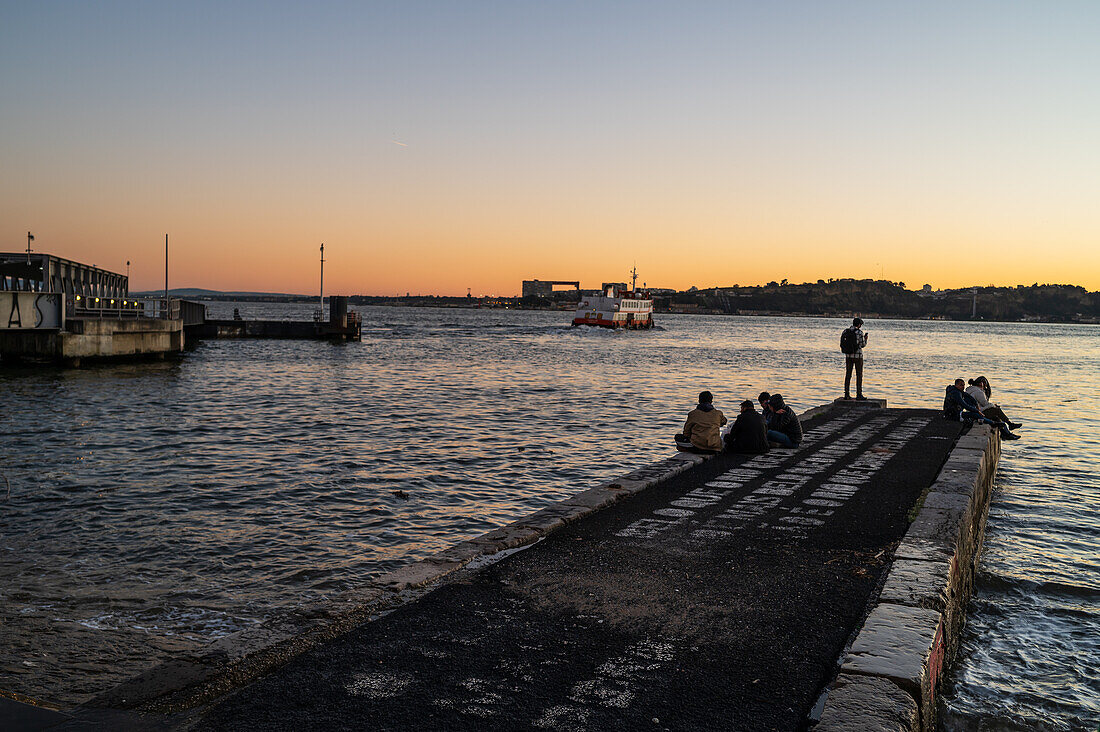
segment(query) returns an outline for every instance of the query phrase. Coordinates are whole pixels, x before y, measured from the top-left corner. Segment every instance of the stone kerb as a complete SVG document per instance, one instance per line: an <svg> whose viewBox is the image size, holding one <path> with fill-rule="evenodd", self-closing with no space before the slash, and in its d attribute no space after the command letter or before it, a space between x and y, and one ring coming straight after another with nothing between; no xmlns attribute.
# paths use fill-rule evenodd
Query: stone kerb
<svg viewBox="0 0 1100 732"><path fill-rule="evenodd" d="M937 728L936 703L938 681L956 649L979 558L994 475L1000 452L1000 437L987 426L977 426L959 439L924 499L921 510L897 549L878 599L842 661L841 670L830 688L817 730L908 730L926 732Z"/></svg>

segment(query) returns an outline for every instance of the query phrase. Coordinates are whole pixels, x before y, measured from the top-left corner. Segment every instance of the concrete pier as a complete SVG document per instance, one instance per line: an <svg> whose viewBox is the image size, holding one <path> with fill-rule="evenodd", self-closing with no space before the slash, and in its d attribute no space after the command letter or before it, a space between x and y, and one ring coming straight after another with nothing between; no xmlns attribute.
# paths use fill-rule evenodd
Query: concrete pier
<svg viewBox="0 0 1100 732"><path fill-rule="evenodd" d="M331 328L327 322L268 320L241 320L221 319L219 320L208 320L193 333L196 338L226 339L245 338L274 339L313 339L360 340L358 327L347 327Z"/></svg>
<svg viewBox="0 0 1100 732"><path fill-rule="evenodd" d="M32 253L0 253L0 364L27 361L54 362L76 367L86 360L127 359L163 356L184 350L185 327L205 319L205 306L183 300L134 298L128 293L128 276L43 253Z"/></svg>
<svg viewBox="0 0 1100 732"><path fill-rule="evenodd" d="M973 574L998 447L997 437L977 428L961 438L962 425L943 421L934 410L902 410L840 402L807 413L805 441L797 451L775 450L763 457L674 455L387 575L345 601L219 642L199 656L175 660L103 695L74 716L87 723L128 708L135 724L221 729L366 728L381 730L434 729L806 729L819 717L818 729L933 729L936 685L953 649Z"/></svg>
<svg viewBox="0 0 1100 732"><path fill-rule="evenodd" d="M0 332L0 358L7 362L27 360L57 362L77 367L87 360L114 359L159 356L182 351L184 346L183 320L178 319L132 318L65 319L66 329L47 330L42 329Z"/></svg>
<svg viewBox="0 0 1100 732"><path fill-rule="evenodd" d="M254 338L277 339L319 339L351 341L361 341L361 320L358 313L347 309L347 296L331 296L328 320L306 321L226 319L207 319L190 334L198 338Z"/></svg>

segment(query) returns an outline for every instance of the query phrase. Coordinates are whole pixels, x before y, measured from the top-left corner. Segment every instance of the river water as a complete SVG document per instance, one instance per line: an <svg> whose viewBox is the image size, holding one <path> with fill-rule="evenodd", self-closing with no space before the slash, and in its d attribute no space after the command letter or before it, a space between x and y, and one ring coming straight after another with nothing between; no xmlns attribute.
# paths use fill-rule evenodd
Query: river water
<svg viewBox="0 0 1100 732"><path fill-rule="evenodd" d="M568 327L571 313L365 307L363 342L337 345L305 341L208 340L174 361L67 370L42 367L0 368L0 688L64 704L75 704L163 660L262 621L361 587L374 576L671 453L671 439L701 389L710 389L727 414L763 389L781 393L800 411L839 396L843 373L838 319L660 316L655 331L622 333ZM1095 729L1100 715L1100 328L1092 326L870 321L866 392L901 407L940 407L944 386L957 376L986 375L1025 439L1005 444L978 585L958 664L945 693L949 726L961 729ZM309 319L310 306L241 304L243 316ZM215 303L211 315L226 317L235 304Z"/></svg>

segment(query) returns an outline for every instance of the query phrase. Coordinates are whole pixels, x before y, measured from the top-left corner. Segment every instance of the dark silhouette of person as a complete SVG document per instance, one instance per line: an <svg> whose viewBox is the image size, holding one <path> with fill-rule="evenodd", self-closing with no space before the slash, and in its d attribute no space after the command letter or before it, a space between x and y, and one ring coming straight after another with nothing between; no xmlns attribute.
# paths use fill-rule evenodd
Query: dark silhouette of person
<svg viewBox="0 0 1100 732"><path fill-rule="evenodd" d="M762 454L769 451L768 429L763 416L755 410L754 403L750 400L744 400L740 406L740 413L735 420L726 438L726 451L744 454Z"/></svg>
<svg viewBox="0 0 1100 732"><path fill-rule="evenodd" d="M851 399L850 388L853 369L856 373L857 399L861 400L866 399L862 391L863 377L863 349L867 343L868 335L862 331L863 320L857 317L853 319L852 326L846 329L842 339L842 343L852 343L851 347L847 349L842 349L845 354L845 372L844 399ZM852 336L847 336L850 331Z"/></svg>

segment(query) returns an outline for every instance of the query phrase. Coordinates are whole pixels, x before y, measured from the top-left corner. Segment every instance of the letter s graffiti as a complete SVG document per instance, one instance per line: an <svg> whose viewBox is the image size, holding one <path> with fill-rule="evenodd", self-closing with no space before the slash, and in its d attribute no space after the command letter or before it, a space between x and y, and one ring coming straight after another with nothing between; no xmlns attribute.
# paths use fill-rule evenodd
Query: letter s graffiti
<svg viewBox="0 0 1100 732"><path fill-rule="evenodd" d="M35 300L35 328L40 328L46 319L46 315L41 306L41 302L44 298L51 309L51 313L56 312L60 296L56 294L39 294Z"/></svg>

